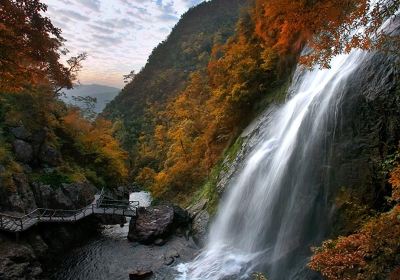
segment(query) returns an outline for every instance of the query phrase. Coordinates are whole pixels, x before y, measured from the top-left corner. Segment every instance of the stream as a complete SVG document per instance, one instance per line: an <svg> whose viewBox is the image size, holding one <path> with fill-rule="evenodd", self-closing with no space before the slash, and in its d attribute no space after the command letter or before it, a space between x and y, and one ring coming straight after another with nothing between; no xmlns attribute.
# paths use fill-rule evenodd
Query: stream
<svg viewBox="0 0 400 280"><path fill-rule="evenodd" d="M129 273L137 267L147 267L157 271L152 279L173 279L174 269L171 268L176 264L174 263L170 266L165 265L164 256L172 250L179 252L179 257L175 262L190 260L198 249L191 241L179 236L173 236L164 246L146 246L133 242L129 242L127 238L129 227L129 219L123 227L119 225L105 226L101 233L82 246L74 249L67 253L64 257L51 272L50 280L127 280ZM139 201L141 207L150 206L151 200L150 194L146 192L135 192L130 195L130 201Z"/></svg>

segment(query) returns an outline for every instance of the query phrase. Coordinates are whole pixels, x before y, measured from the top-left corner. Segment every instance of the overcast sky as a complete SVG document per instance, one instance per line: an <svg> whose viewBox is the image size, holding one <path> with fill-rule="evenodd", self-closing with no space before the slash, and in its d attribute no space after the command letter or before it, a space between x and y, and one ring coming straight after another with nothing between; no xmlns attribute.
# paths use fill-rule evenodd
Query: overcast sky
<svg viewBox="0 0 400 280"><path fill-rule="evenodd" d="M172 28L178 21L181 15L191 7L204 0L43 0L48 6L47 14L51 19L54 25L62 29L63 37L67 40L66 47L71 51L70 55L75 55L81 52L87 52L90 57L83 63L84 68L78 78L82 84L95 83L119 87L123 87L122 75L127 74L132 70L139 71L144 65L153 48L166 38Z"/></svg>

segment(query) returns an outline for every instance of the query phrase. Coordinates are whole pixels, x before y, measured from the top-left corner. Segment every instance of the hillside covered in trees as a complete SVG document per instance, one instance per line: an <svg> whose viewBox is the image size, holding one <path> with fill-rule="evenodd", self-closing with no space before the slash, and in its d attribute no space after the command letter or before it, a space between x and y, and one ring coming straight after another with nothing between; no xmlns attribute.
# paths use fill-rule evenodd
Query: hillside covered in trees
<svg viewBox="0 0 400 280"><path fill-rule="evenodd" d="M247 3L243 0L219 0L215 1L204 2L185 13L180 21L173 29L170 35L154 49L143 69L135 75L134 79L124 87L120 94L105 108L104 115L117 123L120 128L118 134L124 146L130 154L133 167L136 171L148 163L136 161L138 153L140 139L153 132L156 124L157 111L164 109L167 102L178 94L186 85L191 74L196 71L202 69L207 65L211 55L211 51L214 45L224 43L226 39L233 34L235 24L238 19L240 11Z"/></svg>
<svg viewBox="0 0 400 280"><path fill-rule="evenodd" d="M349 279L397 279L400 268L400 113L398 51L400 46L398 13L400 1L336 0L217 0L205 1L187 11L166 39L155 48L144 66L98 116L60 101L62 90L73 88L87 55L83 53L61 63L61 57L68 54L61 31L46 16L47 6L37 0L4 0L0 5L0 211L8 213L26 213L38 207L77 209L90 203L99 188L115 189L132 183L153 194L155 202L175 203L187 208L191 215L181 209L177 215L192 227L181 236L189 232L196 238L196 231L206 234L210 216L217 215L228 233L214 229L220 243L234 242L239 234L244 249L249 248L256 265L239 263L240 273L248 266L270 272L285 269L283 258L288 254L302 257L301 280L313 276L330 280ZM245 178L243 196L231 200L237 202L255 196L258 205L228 204L227 215L216 213L221 196L234 193L221 187L246 168L241 161L252 153L253 147L242 131L258 117L276 111L279 118L262 118L252 132L267 143L257 158L269 163L268 155L275 155L271 165L249 164L255 173L246 173L272 184L269 189L258 192L256 178ZM37 231L34 237L15 243L9 236L1 234L0 265L17 268L19 279L36 277L33 267L37 266L35 241L57 239L59 231L66 236L75 229L71 227L57 231ZM329 86L308 82L302 92L304 99L296 98L294 85L311 71L328 70L336 56L354 54L354 50L370 52L370 57L360 55L361 66L356 62L334 75L326 75ZM307 94L320 87L342 91L332 117L328 117L329 102L319 104L320 99L307 99ZM278 248L253 248L264 236L256 236L254 241L245 239L265 225L265 242L279 242L300 227L299 235ZM202 255L208 256L207 246L194 263L194 273L225 262L224 255L198 265ZM317 210L306 221L319 218L320 224L307 228L287 213L303 218L306 206ZM297 182L293 170L317 180L317 190L301 192L307 180ZM27 251L29 268L19 269L21 258L14 256L10 244ZM292 130L275 135L280 119L287 120ZM271 203L272 191L277 185L286 192ZM172 221L177 207L159 204L169 209L168 219ZM171 265L180 254L174 252L163 260ZM273 264L254 260L277 256ZM282 104L288 100L300 101L288 109ZM329 208L329 214L318 212L322 204ZM313 142L310 136L318 135L323 144ZM308 164L314 159L322 160L319 166ZM265 216L257 212L259 208L270 210ZM320 113L316 122L310 120L315 112ZM251 220L254 228L239 223ZM161 247L167 240L154 238ZM270 124L275 131L261 131ZM222 253L230 252L231 247L222 247ZM277 208L262 208L269 202ZM220 271L200 271L203 275ZM265 279L263 275L256 273L256 279ZM233 258L230 254L226 263L230 264ZM295 251L305 245L306 251ZM137 220L131 219L133 229ZM325 225L326 231L317 231Z"/></svg>
<svg viewBox="0 0 400 280"><path fill-rule="evenodd" d="M369 1L350 0L336 1L249 1L246 8L242 7L239 18L234 25L225 23L223 37L218 30L211 38L192 31L192 37L185 38L187 43L196 34L207 44L194 50L192 43L186 45L175 38L191 27L190 20L214 5L232 6L235 1L227 2L215 0L201 5L189 11L175 28L167 40L154 50L146 66L107 108L105 114L120 126L118 135L131 155L132 164L131 175L136 182L153 193L155 197L188 205L199 192L215 202L216 197L215 174L219 174L223 157L235 153L240 145L240 138L236 140L243 128L262 110L274 103L279 103L284 100L288 84L297 63L305 67L329 68L332 57L358 49L372 51L378 50L390 55L397 52L398 37L385 34L380 28L385 19L394 14L399 7L399 2L395 1L370 5ZM377 205L376 200L382 198L377 189L372 192L379 197L361 202L355 207L365 207L367 215L358 227L351 230L332 232L333 239L340 234L349 234L349 236L325 242L321 248L316 248L310 267L330 279L373 279L395 269L399 247L395 244L399 240L397 215L398 205L396 194L398 171L384 171L391 176L390 183L384 192L391 197ZM345 210L338 219L349 219L354 212ZM373 255L379 243L388 251ZM381 160L393 153L393 147L381 155ZM397 159L390 163L392 168L399 164ZM390 178L375 174L384 182ZM219 14L218 8L206 15ZM209 19L208 26L218 26ZM360 189L356 197L364 195ZM385 243L386 237L394 241ZM306 45L309 51L302 52ZM236 16L231 18L231 22L235 22ZM179 47L173 47L179 41Z"/></svg>
<svg viewBox="0 0 400 280"><path fill-rule="evenodd" d="M31 196L32 192L30 185L48 185L57 190L62 184L91 183L98 187L112 187L124 182L128 174L126 163L127 155L113 135L114 131L113 125L110 121L100 118L94 120L86 119L79 108L67 105L59 99L60 90L72 88L86 54L70 58L66 66L59 62L61 55L66 54L66 50L62 49L64 40L61 34L61 30L54 27L49 19L41 14L48 8L38 1L3 1L1 5L0 26L0 62L1 68L0 97L0 177L1 209L11 211L27 211L33 209L36 205Z"/></svg>

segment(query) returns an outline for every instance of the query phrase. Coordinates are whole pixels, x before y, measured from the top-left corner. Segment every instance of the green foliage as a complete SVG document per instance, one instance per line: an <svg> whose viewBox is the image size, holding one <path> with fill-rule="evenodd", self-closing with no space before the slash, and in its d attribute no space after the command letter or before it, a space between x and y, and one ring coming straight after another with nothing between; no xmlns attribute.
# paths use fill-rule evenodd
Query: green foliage
<svg viewBox="0 0 400 280"><path fill-rule="evenodd" d="M39 182L45 184L45 185L49 185L55 188L61 187L62 184L65 183L67 184L72 182L71 178L67 175L63 173L56 169L48 173L40 174L32 174L30 179L35 182Z"/></svg>
<svg viewBox="0 0 400 280"><path fill-rule="evenodd" d="M237 156L239 152L243 146L244 138L240 137L238 137L231 147L229 147L224 154L224 158L228 159L229 162L232 162Z"/></svg>
<svg viewBox="0 0 400 280"><path fill-rule="evenodd" d="M190 205L194 204L202 199L207 199L207 210L209 214L213 215L216 213L219 201L219 195L217 191L217 185L220 179L220 175L224 172L226 172L229 166L237 156L241 149L242 148L244 139L240 137L224 152L223 158L218 161L213 167L210 172L207 179L192 198Z"/></svg>
<svg viewBox="0 0 400 280"><path fill-rule="evenodd" d="M400 158L400 151L396 151L395 153L389 155L384 159L380 165L380 172L383 176L387 176L394 167L396 166L397 162L399 162Z"/></svg>

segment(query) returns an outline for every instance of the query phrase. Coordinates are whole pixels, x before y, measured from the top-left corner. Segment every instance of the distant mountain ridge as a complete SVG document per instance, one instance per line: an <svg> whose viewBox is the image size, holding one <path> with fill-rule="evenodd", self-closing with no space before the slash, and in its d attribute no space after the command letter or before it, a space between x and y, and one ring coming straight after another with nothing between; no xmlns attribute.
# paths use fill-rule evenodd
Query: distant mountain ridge
<svg viewBox="0 0 400 280"><path fill-rule="evenodd" d="M80 106L80 104L73 100L73 96L78 96L85 97L89 96L97 99L95 110L96 113L101 113L107 104L111 101L117 96L121 89L114 87L96 84L90 84L88 85L79 85L72 89L64 91L65 94L60 98L64 101L69 104Z"/></svg>

